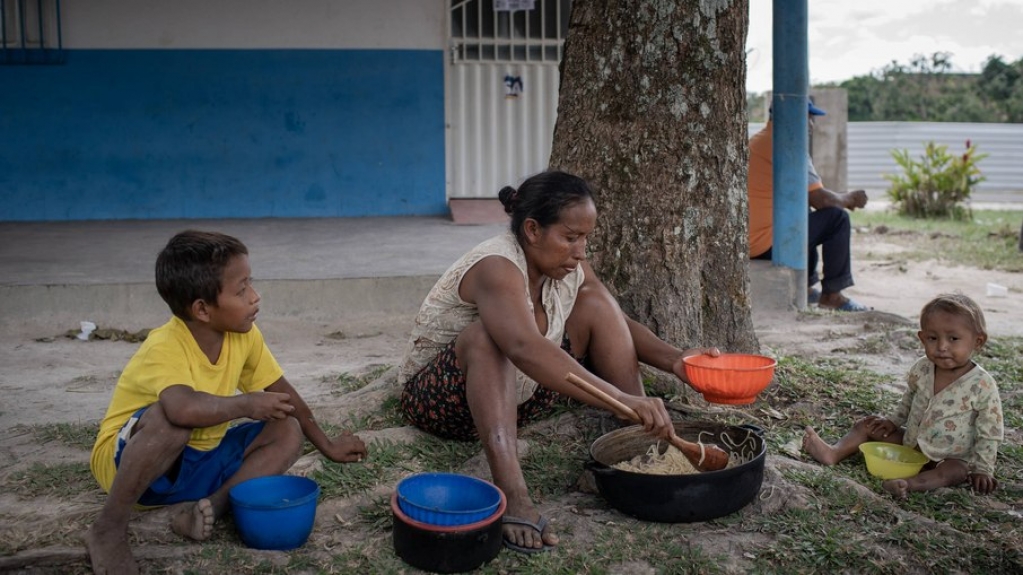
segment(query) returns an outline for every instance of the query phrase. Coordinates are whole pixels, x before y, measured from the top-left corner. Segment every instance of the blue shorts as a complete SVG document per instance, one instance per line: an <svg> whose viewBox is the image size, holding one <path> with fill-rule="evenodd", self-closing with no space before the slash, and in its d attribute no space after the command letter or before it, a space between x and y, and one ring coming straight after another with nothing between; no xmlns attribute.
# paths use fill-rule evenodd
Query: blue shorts
<svg viewBox="0 0 1023 575"><path fill-rule="evenodd" d="M238 471L242 463L245 451L264 428L264 422L247 422L229 428L218 446L208 451L202 451L186 446L172 468L164 475L155 480L136 503L143 506L161 506L188 501L196 501L210 496ZM136 411L119 433L117 446L114 458L115 467L119 467L121 454L135 424L147 408Z"/></svg>

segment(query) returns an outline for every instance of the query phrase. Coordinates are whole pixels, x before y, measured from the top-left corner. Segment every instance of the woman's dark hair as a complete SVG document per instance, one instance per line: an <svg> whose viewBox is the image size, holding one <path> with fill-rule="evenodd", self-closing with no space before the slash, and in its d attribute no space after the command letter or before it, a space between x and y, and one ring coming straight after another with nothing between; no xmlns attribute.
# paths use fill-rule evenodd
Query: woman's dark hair
<svg viewBox="0 0 1023 575"><path fill-rule="evenodd" d="M236 238L220 233L188 230L176 234L160 252L155 265L156 286L159 293L174 315L186 321L192 319L190 309L193 302L199 299L216 306L221 288L223 272L232 258L248 254L246 246Z"/></svg>
<svg viewBox="0 0 1023 575"><path fill-rule="evenodd" d="M577 176L562 171L548 171L534 175L523 182L517 189L507 186L500 190L498 197L506 213L511 216L510 228L522 242L522 227L526 219L530 218L536 220L540 226L545 228L559 221L561 212L564 208L587 199L592 200L592 193L587 183Z"/></svg>

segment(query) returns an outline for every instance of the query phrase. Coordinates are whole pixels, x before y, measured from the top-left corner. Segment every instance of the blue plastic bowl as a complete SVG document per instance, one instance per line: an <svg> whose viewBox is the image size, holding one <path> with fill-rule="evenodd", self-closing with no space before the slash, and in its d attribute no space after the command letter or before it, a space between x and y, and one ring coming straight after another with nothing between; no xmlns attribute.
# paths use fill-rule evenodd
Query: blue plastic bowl
<svg viewBox="0 0 1023 575"><path fill-rule="evenodd" d="M301 547L307 540L312 530L320 488L316 482L304 477L276 475L247 480L231 488L229 494L234 520L242 540L250 548L265 550L287 550Z"/></svg>
<svg viewBox="0 0 1023 575"><path fill-rule="evenodd" d="M398 507L410 518L426 524L444 526L464 525L478 522L491 516L496 512L501 501L501 491L490 482L470 476L451 473L422 473L407 477L398 483L397 490Z"/></svg>

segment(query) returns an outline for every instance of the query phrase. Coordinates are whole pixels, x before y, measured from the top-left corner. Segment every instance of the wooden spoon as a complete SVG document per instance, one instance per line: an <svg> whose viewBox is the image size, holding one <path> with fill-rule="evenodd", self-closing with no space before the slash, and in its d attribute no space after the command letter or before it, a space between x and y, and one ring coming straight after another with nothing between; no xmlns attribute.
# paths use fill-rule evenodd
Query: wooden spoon
<svg viewBox="0 0 1023 575"><path fill-rule="evenodd" d="M698 469L702 471L713 471L724 469L730 460L727 452L715 445L690 442L672 433L668 441L674 446ZM588 393L618 415L637 423L642 423L640 417L634 410L578 376L571 372L566 375L566 380Z"/></svg>

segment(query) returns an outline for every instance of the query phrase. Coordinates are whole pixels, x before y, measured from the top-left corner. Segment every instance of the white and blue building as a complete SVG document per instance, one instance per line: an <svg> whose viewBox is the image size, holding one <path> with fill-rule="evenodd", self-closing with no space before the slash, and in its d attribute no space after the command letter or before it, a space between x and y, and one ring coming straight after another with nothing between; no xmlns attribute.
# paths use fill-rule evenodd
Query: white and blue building
<svg viewBox="0 0 1023 575"><path fill-rule="evenodd" d="M400 216L446 214L451 198L495 197L498 189L546 167L557 106L558 64L567 23L567 0L0 0L3 34L0 49L0 221L135 219Z"/></svg>

